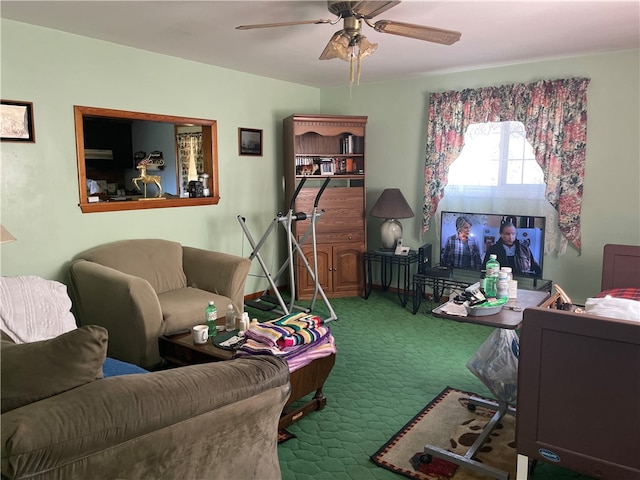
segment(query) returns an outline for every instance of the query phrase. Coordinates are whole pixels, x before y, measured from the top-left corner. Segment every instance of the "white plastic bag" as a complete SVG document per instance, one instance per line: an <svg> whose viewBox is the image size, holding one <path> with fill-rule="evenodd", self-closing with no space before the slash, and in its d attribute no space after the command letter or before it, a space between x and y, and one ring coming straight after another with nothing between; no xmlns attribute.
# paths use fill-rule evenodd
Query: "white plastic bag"
<svg viewBox="0 0 640 480"><path fill-rule="evenodd" d="M495 329L479 348L467 364L467 368L488 387L496 399L511 403L517 398L517 381L519 346L519 338L513 329Z"/></svg>

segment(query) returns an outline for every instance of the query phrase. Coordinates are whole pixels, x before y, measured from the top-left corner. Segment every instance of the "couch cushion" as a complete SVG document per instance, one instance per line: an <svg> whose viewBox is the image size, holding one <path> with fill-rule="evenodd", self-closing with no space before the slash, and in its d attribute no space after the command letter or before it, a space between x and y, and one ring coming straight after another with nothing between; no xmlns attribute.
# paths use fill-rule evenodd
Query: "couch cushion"
<svg viewBox="0 0 640 480"><path fill-rule="evenodd" d="M107 357L102 367L103 377L104 378L115 376L127 375L139 373L148 373L148 370L142 368L136 365L113 358Z"/></svg>
<svg viewBox="0 0 640 480"><path fill-rule="evenodd" d="M181 289L168 292L158 295L158 299L160 303L163 316L164 326L163 333L169 333L191 327L197 324L205 324L205 310L208 305L209 300L213 300L218 310L218 314L219 324L224 324L224 316L228 305L232 301L227 297L219 295L203 290L191 287Z"/></svg>
<svg viewBox="0 0 640 480"><path fill-rule="evenodd" d="M1 408L2 413L57 394L96 380L103 377L102 366L106 357L108 338L108 330L99 326L84 326L49 340L18 344L0 340Z"/></svg>
<svg viewBox="0 0 640 480"><path fill-rule="evenodd" d="M60 282L49 280L36 276L6 276L0 278L0 329L17 343L33 342L53 338L76 328L75 318L71 312L71 301L67 293L67 287Z"/></svg>
<svg viewBox="0 0 640 480"><path fill-rule="evenodd" d="M187 282L183 267L183 256L182 247L180 243L157 239L135 239L115 242L99 246L80 254L77 258L82 258L114 269L147 280L158 294L186 287Z"/></svg>

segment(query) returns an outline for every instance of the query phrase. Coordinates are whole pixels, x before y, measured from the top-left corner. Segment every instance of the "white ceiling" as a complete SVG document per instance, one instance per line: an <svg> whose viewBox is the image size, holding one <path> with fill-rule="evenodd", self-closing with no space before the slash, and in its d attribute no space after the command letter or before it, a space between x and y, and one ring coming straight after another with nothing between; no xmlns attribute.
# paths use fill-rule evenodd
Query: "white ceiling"
<svg viewBox="0 0 640 480"><path fill-rule="evenodd" d="M241 31L235 29L236 25L336 18L328 12L324 1L4 1L0 4L0 15L5 18L235 70L316 87L346 85L349 80L349 64L338 59L322 61L318 58L333 33L342 28L342 24L305 25ZM364 24L364 33L369 40L379 44L377 51L363 61L360 84L427 74L457 71L537 60L636 48L640 47L640 2L636 0L567 1L519 0L497 1L428 1L406 0L373 20L386 19L461 31L461 40L452 47L376 32Z"/></svg>

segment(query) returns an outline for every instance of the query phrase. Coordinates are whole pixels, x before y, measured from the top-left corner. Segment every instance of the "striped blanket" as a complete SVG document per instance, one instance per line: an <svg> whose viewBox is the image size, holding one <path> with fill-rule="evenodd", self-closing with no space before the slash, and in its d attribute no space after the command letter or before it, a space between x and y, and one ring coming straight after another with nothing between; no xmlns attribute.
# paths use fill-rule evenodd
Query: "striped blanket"
<svg viewBox="0 0 640 480"><path fill-rule="evenodd" d="M325 357L336 353L335 342L328 326L324 325L322 319L313 315L302 313L285 315L278 319L252 326L246 333L247 341L235 352L235 357L240 357L254 355L271 355L281 357L288 362L290 373L306 365L315 359Z"/></svg>
<svg viewBox="0 0 640 480"><path fill-rule="evenodd" d="M317 330L323 332L322 336L315 342L281 348L276 345L267 345L254 339L250 338L237 350L234 356L235 358L254 355L271 355L280 357L286 360L289 366L290 373L306 365L315 359L324 357L336 353L334 338L331 334L328 327L324 326Z"/></svg>
<svg viewBox="0 0 640 480"><path fill-rule="evenodd" d="M304 313L297 313L284 316L278 319L252 326L246 333L247 337L263 344L282 348L305 344L314 343L321 339L326 333L326 327L323 327L323 320L317 316Z"/></svg>

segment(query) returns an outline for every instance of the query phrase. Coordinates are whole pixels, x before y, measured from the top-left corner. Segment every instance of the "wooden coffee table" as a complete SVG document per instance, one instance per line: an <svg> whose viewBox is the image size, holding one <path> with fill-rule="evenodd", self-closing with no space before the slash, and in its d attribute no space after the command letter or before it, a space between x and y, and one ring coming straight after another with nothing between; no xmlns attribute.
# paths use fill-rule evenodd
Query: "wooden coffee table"
<svg viewBox="0 0 640 480"><path fill-rule="evenodd" d="M285 428L312 411L321 410L326 404L326 398L322 391L323 386L335 363L335 353L329 356L317 359L291 373L290 377L291 393L282 413L279 423L279 428ZM220 361L232 360L234 351L219 348L209 343L202 345L194 343L191 331L174 335L166 335L159 338L160 357L177 366L183 366ZM305 397L315 391L314 397L305 402L299 402Z"/></svg>

